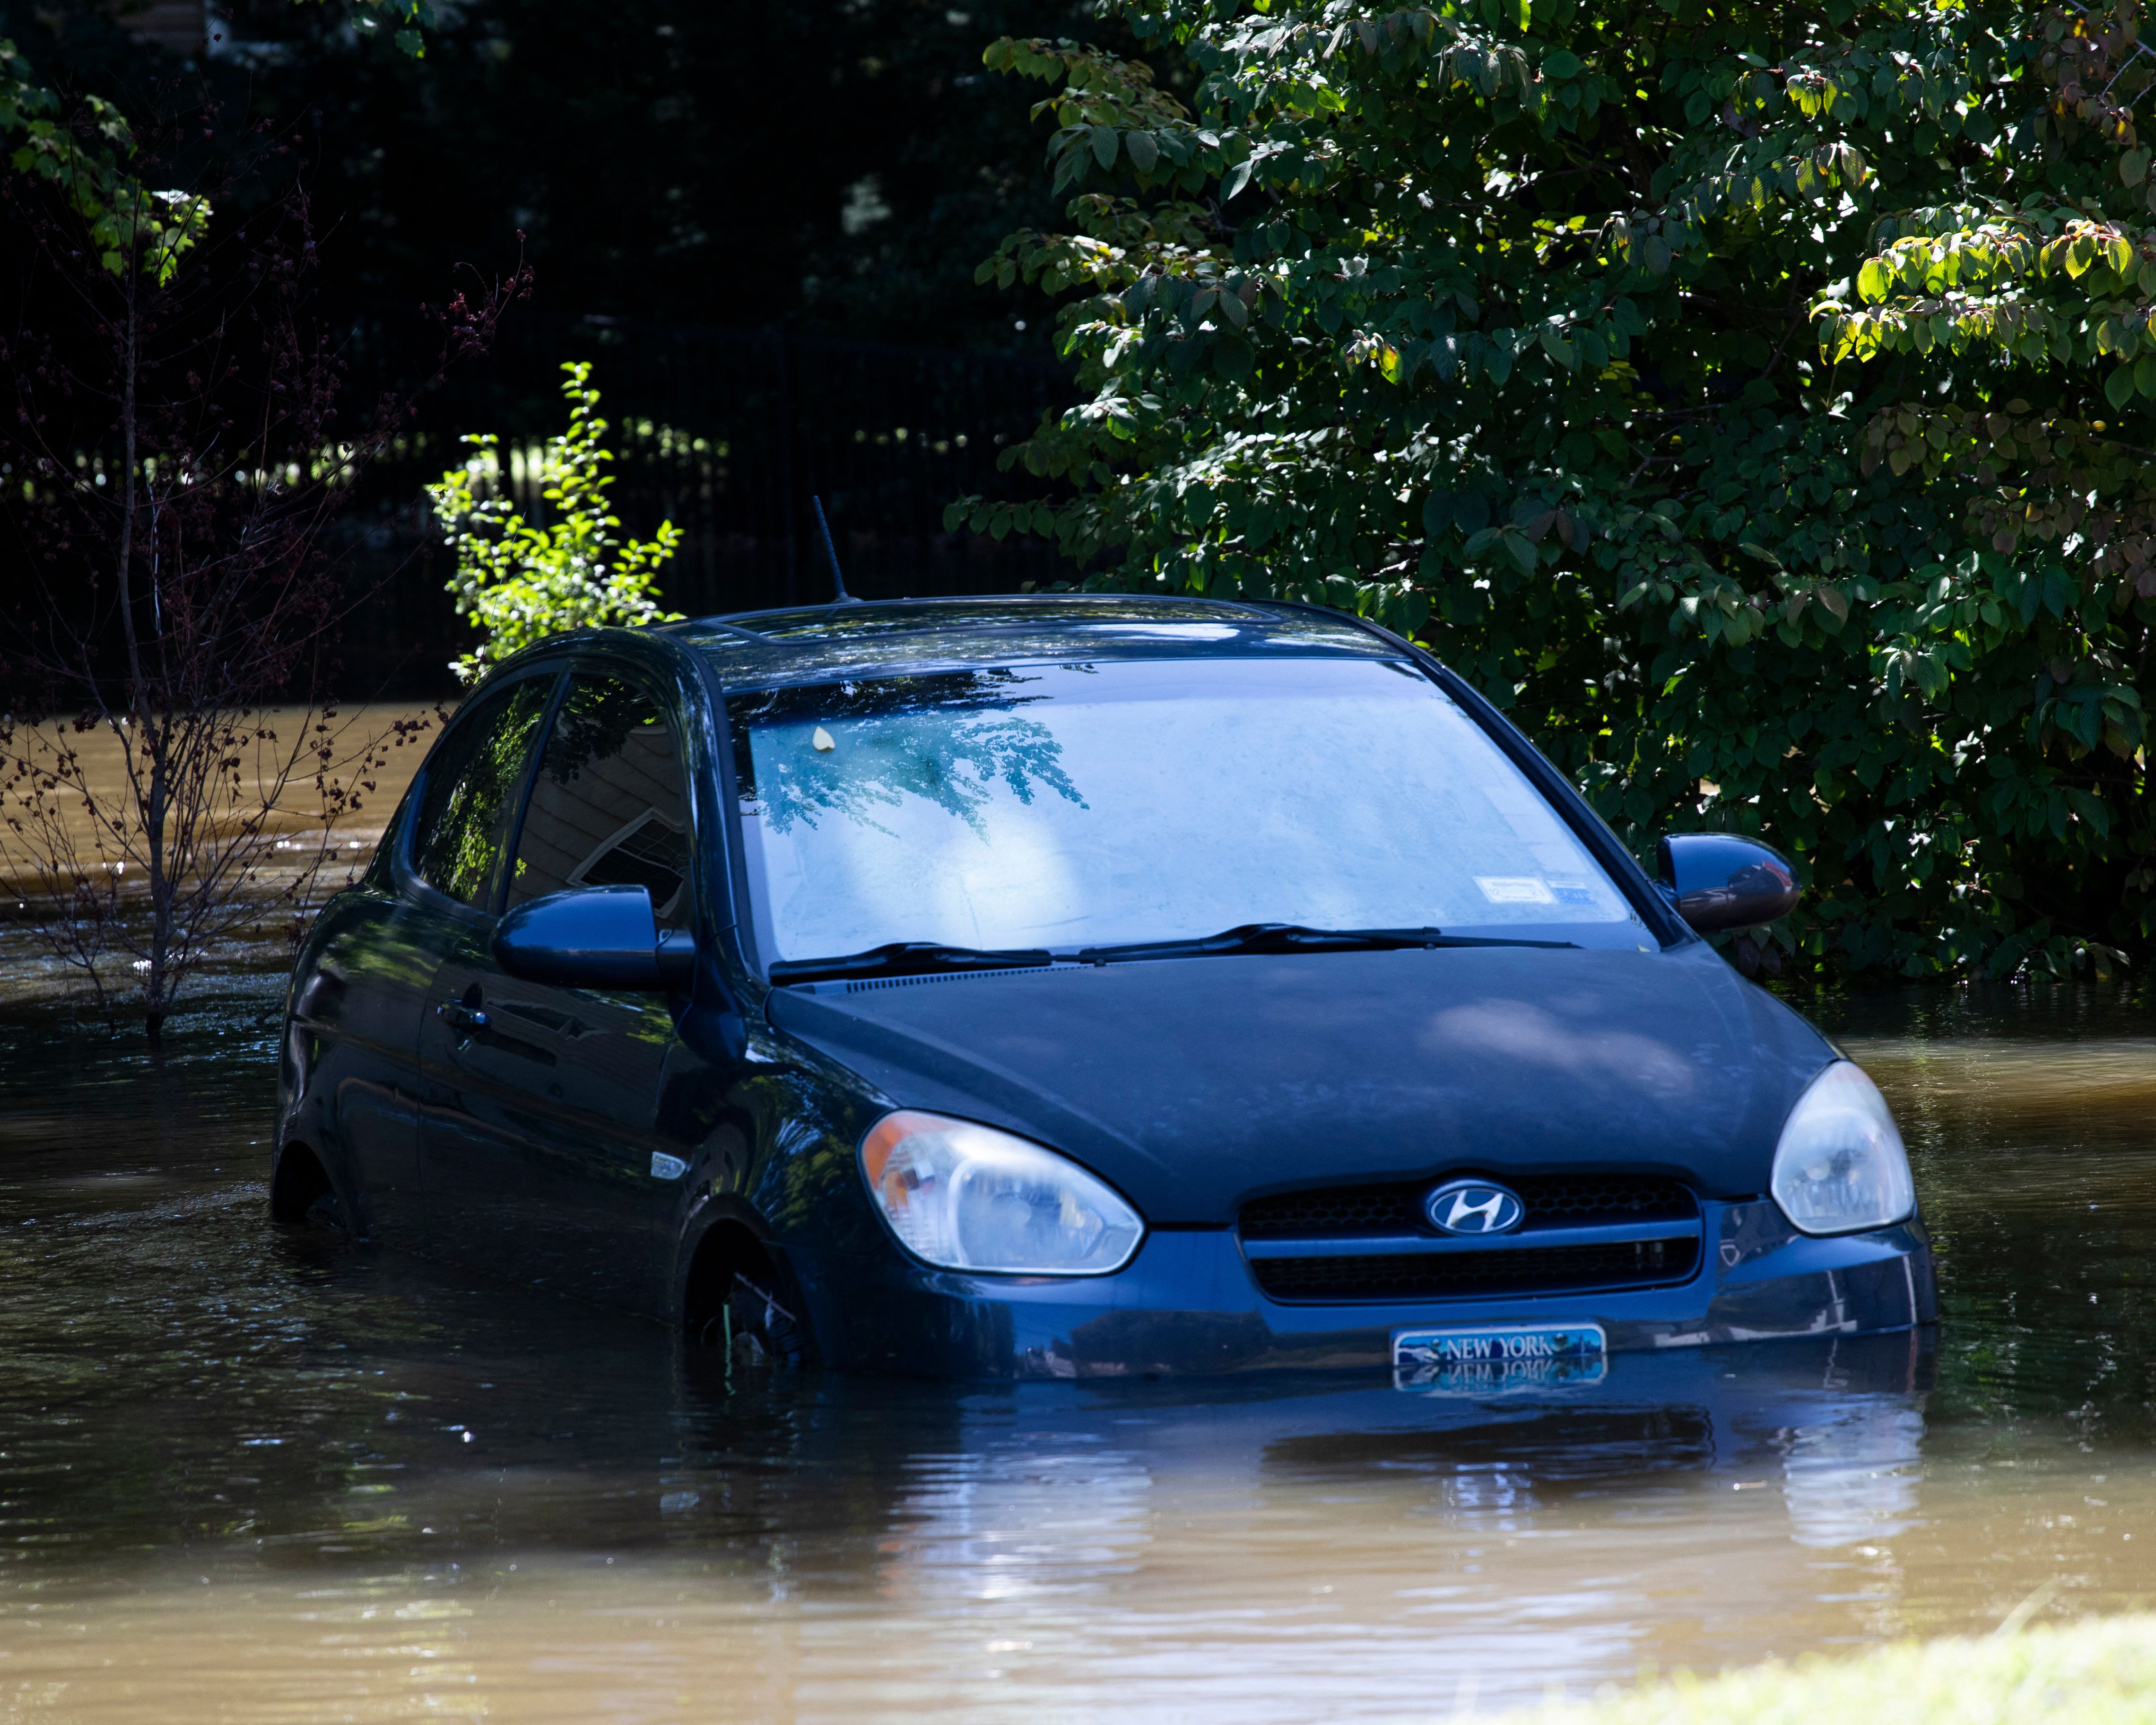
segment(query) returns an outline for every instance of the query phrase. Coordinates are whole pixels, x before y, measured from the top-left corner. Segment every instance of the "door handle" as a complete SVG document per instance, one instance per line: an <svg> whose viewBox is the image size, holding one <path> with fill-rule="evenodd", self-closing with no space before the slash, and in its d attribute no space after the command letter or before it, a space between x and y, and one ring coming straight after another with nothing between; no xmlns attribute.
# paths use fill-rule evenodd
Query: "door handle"
<svg viewBox="0 0 2156 1725"><path fill-rule="evenodd" d="M482 1009L457 1002L439 1004L436 1009L437 1015L454 1028L467 1034L488 1028L490 1021L487 1014Z"/></svg>

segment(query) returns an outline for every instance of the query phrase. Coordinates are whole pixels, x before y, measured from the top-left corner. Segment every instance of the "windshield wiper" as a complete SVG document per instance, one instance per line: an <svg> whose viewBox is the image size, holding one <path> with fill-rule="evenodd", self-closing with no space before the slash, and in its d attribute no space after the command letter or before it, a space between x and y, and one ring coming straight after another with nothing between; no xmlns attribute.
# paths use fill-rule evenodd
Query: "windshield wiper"
<svg viewBox="0 0 2156 1725"><path fill-rule="evenodd" d="M1048 968L1055 963L1096 964L1190 957L1490 947L1572 948L1575 942L1489 937L1452 936L1434 927L1329 930L1281 923L1253 923L1201 937L1086 948L1061 955L1043 949L979 949L930 942L895 942L850 955L772 963L767 970L774 985L868 977L935 975L988 970Z"/></svg>
<svg viewBox="0 0 2156 1725"><path fill-rule="evenodd" d="M1080 963L1101 963L1183 957L1488 947L1571 948L1572 942L1446 935L1435 927L1327 930L1281 923L1252 923L1206 937L1084 949L1076 955Z"/></svg>
<svg viewBox="0 0 2156 1725"><path fill-rule="evenodd" d="M985 950L928 942L893 942L854 954L803 960L774 962L768 968L769 978L774 984L873 976L927 975L983 970L1045 968L1052 963L1051 954L1045 949Z"/></svg>

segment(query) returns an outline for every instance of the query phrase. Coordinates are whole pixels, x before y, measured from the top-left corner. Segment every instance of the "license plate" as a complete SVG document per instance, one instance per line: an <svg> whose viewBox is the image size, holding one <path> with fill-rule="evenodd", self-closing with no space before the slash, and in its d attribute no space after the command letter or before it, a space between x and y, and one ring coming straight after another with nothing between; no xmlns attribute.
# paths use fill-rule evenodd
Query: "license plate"
<svg viewBox="0 0 2156 1725"><path fill-rule="evenodd" d="M1405 1329L1394 1333L1393 1358L1395 1387L1404 1390L1476 1393L1582 1384L1600 1380L1606 1369L1606 1337L1599 1326L1585 1324L1559 1327L1490 1327Z"/></svg>

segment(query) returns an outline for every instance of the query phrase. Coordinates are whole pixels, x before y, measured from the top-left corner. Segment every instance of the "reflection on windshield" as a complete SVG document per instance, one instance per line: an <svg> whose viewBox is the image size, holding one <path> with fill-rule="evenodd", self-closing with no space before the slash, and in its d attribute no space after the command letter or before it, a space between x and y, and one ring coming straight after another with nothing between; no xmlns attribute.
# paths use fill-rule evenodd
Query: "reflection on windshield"
<svg viewBox="0 0 2156 1725"><path fill-rule="evenodd" d="M986 814L999 786L1021 805L1032 804L1036 786L1086 807L1061 764L1061 746L1048 726L1013 710L1041 697L1017 692L1032 677L998 670L774 691L748 698L742 730L756 740L742 778L743 798L753 797L768 833L783 835L829 813L896 837L872 812L879 808L898 811L912 798L963 821L983 844L992 842ZM831 726L847 737L842 750Z"/></svg>
<svg viewBox="0 0 2156 1725"><path fill-rule="evenodd" d="M1338 929L1418 927L1539 936L1630 946L1638 931L1629 905L1563 820L1472 721L1426 677L1394 662L1315 659L1101 661L874 678L732 696L744 844L760 948L768 959L821 958L900 942L1053 949L1188 938L1258 922Z"/></svg>

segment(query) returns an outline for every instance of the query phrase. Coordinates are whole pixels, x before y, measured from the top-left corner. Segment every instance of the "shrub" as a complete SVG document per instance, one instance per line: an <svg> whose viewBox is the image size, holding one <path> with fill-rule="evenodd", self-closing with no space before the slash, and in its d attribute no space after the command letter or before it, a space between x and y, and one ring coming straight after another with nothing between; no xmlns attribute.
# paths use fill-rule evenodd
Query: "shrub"
<svg viewBox="0 0 2156 1725"><path fill-rule="evenodd" d="M2143 722L2156 606L2156 344L2150 160L2129 105L2153 81L2128 0L2105 10L1821 0L1791 6L1683 0L1469 0L1385 13L1332 0L1116 0L1140 39L1180 46L1203 73L1192 110L1155 87L1145 66L1068 42L999 42L988 64L1052 82L1050 157L1075 231L1012 235L981 274L1068 294L1058 329L1091 395L1006 458L1075 490L1059 502L954 504L949 523L1053 534L1096 587L1316 599L1417 633L1524 725L1641 851L1672 825L1756 833L1796 855L1811 893L1764 957L1915 975L2113 963L2156 939L2156 853Z"/></svg>
<svg viewBox="0 0 2156 1725"><path fill-rule="evenodd" d="M678 614L663 613L653 587L658 569L678 550L681 532L664 521L651 541L619 541L619 519L608 512L605 494L613 481L603 470L613 458L603 444L608 422L597 416L600 393L591 386L589 362L565 362L564 393L571 408L568 429L544 444L537 478L552 518L542 525L527 521L502 488L499 438L489 433L465 437L472 455L427 490L456 563L447 589L485 639L450 665L461 682L475 682L495 664L550 634L579 628L678 620Z"/></svg>

